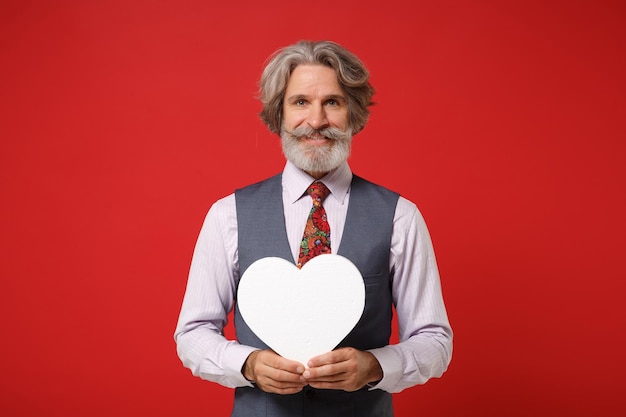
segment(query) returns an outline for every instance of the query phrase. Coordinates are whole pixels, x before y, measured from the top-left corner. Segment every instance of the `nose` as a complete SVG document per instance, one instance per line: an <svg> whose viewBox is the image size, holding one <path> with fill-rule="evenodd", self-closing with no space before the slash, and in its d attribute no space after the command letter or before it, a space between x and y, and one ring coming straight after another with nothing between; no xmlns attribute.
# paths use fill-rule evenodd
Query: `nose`
<svg viewBox="0 0 626 417"><path fill-rule="evenodd" d="M314 103L316 104L311 105L307 120L307 124L312 128L317 130L324 128L328 126L328 122L325 110L323 104L319 103Z"/></svg>

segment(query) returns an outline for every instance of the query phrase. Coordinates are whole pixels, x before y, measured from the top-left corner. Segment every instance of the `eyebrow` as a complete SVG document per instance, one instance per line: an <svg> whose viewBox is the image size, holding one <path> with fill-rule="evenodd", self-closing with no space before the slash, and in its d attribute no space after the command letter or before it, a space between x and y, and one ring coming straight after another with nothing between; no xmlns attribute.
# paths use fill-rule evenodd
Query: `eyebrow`
<svg viewBox="0 0 626 417"><path fill-rule="evenodd" d="M347 100L345 96L340 94L331 94L324 97L323 101L331 100L335 100L342 101L346 102ZM286 98L287 102L291 102L303 99L308 99L308 96L307 96L303 94L296 94Z"/></svg>

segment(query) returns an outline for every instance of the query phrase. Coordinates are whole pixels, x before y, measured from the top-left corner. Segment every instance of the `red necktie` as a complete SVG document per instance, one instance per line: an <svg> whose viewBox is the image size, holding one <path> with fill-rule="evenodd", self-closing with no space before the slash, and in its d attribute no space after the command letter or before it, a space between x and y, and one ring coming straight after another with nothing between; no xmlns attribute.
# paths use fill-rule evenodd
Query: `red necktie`
<svg viewBox="0 0 626 417"><path fill-rule="evenodd" d="M311 197L313 201L313 206L309 214L301 243L297 266L300 268L308 261L319 254L331 253L330 244L330 227L327 220L326 212L322 204L323 201L331 191L321 182L317 181L308 186L307 192Z"/></svg>

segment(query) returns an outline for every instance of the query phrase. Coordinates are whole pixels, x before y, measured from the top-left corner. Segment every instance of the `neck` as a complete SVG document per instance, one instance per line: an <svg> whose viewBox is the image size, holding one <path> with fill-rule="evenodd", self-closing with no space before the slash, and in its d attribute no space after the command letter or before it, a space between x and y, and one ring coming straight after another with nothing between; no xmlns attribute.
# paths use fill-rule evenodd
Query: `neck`
<svg viewBox="0 0 626 417"><path fill-rule="evenodd" d="M328 172L317 172L305 171L306 173L317 180L318 180L325 176Z"/></svg>

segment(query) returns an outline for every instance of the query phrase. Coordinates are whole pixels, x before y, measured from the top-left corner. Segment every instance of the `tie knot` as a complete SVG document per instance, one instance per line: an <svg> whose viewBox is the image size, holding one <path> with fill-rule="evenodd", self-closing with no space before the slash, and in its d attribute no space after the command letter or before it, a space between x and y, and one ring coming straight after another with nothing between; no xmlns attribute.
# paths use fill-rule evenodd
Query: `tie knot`
<svg viewBox="0 0 626 417"><path fill-rule="evenodd" d="M330 191L322 182L318 181L312 183L307 190L307 192L313 200L313 204L321 205L322 201L327 197Z"/></svg>

